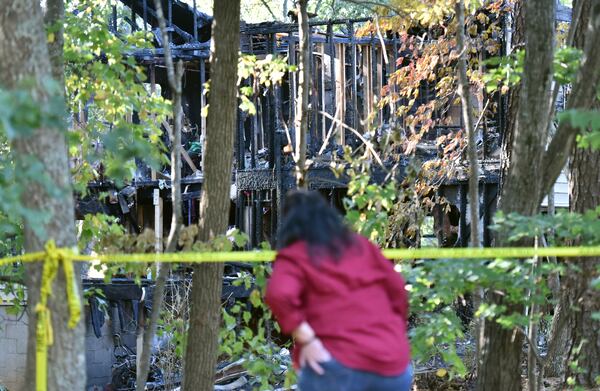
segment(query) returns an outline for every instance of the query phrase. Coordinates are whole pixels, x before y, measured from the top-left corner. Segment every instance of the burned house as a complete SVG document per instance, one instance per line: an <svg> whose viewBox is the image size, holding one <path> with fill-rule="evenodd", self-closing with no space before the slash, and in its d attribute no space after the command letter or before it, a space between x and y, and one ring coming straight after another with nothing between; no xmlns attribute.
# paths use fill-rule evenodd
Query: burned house
<svg viewBox="0 0 600 391"><path fill-rule="evenodd" d="M315 17L310 23L311 75L309 129L307 136L307 158L313 162L308 171L308 181L311 188L320 190L336 204L340 205L347 185L347 178L337 178L330 168L331 160L341 156L344 145L357 146L362 142L348 128L356 129L360 134L376 128L375 135L390 131L398 123L390 108L378 105L390 77L399 65L401 38L396 34L358 34L370 19L320 21ZM293 161L286 148L293 138L297 81L294 73L287 73L280 84L261 88L251 98L256 110L255 116L239 110L234 157L234 175L232 179L230 225L240 228L251 237L250 247L275 239L282 199L286 191L294 187ZM197 223L203 181L201 144L206 127L206 120L201 114L206 104L204 84L210 77L209 56L211 17L195 9L195 5L173 0L163 0L174 58L184 61L183 94L184 119L182 185L184 221L188 224ZM125 188L117 189L109 182L98 181L90 183L90 188L96 192L110 190L113 194L112 200L102 205L102 209L120 216L135 232L147 227L154 228L158 235L167 231L170 219L170 167L154 172L140 163L134 180ZM123 0L114 4L110 27L117 35L142 29L152 32L154 49L133 50L130 55L146 68L150 89L169 97L161 38L153 2L140 0ZM264 59L267 55L285 57L290 65L298 64L298 40L297 24L291 23L268 22L257 24L241 23L240 50ZM495 203L498 176L498 157L492 154L499 146L504 117L504 103L501 96L495 97L499 108L493 117L487 118L481 134L481 171L480 184L482 219L488 222ZM439 122L426 134L418 148L419 159L426 160L436 157L435 138L442 134L460 129L462 125L458 109L450 107L445 114L449 120ZM447 179L440 189L440 194L450 201L458 212L466 210L466 178L464 174ZM468 222L463 212L450 217L432 216L436 220L451 223L459 237L452 245L460 246L467 244ZM435 99L435 88L426 82L420 89L417 104ZM80 213L89 212L91 208L83 200L80 204ZM395 157L401 165L408 163L409 156ZM489 235L485 231L484 236L489 244Z"/></svg>

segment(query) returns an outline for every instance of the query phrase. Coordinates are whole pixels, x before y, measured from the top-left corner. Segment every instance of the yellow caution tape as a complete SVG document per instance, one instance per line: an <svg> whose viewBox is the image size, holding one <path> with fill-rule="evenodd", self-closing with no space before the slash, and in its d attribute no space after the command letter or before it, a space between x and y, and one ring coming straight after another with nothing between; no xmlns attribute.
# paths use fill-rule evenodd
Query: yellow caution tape
<svg viewBox="0 0 600 391"><path fill-rule="evenodd" d="M177 263L200 263L236 261L241 262L258 262L273 261L276 255L275 251L188 252L155 254L125 254L81 255L69 249L57 248L52 240L45 245L45 251L3 258L0 259L0 266L10 265L16 262L43 262L40 299L35 309L37 315L36 338L36 391L47 391L47 364L48 348L53 342L53 335L50 310L47 306L48 298L52 293L52 284L61 265L65 274L66 292L70 314L68 326L74 329L81 317L81 303L73 262L92 261L99 261L107 263L141 263L154 262ZM523 258L554 256L566 258L573 257L600 257L600 246L589 246L587 247L548 247L544 248L532 247L462 248L384 249L383 254L390 259L472 259Z"/></svg>

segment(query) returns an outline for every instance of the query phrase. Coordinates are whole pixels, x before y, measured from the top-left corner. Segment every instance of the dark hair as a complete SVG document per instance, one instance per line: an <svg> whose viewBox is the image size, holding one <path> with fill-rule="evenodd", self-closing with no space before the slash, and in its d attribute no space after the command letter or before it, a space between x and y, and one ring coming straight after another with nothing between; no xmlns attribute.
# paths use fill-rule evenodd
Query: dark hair
<svg viewBox="0 0 600 391"><path fill-rule="evenodd" d="M308 246L309 256L314 260L323 256L328 256L334 259L338 259L345 248L351 241L351 234L342 217L337 210L327 204L326 200L317 191L295 190L288 193L284 201L282 215L282 221L278 235L277 249L281 249L298 241L305 241Z"/></svg>

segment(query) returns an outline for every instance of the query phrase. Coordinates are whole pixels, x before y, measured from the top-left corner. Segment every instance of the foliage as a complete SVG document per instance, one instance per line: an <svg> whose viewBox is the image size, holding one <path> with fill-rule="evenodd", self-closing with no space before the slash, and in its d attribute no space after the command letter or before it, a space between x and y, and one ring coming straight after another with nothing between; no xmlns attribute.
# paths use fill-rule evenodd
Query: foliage
<svg viewBox="0 0 600 391"><path fill-rule="evenodd" d="M347 195L344 199L344 206L347 212L346 217L351 227L358 232L362 233L372 241L384 244L389 235L389 220L396 197L396 184L395 180L391 180L384 186L379 186L371 182L371 177L367 169L359 162L353 161L347 172L350 178ZM349 155L348 150L345 155Z"/></svg>
<svg viewBox="0 0 600 391"><path fill-rule="evenodd" d="M404 274L408 284L412 317L410 333L413 356L417 363L425 363L436 357L442 358L450 376L464 376L469 369L462 360L471 353L465 352L465 329L454 308L454 302L463 302L479 288L489 290L504 287L505 300L502 305L482 304L477 310L475 316L494 320L508 329L524 330L531 321L528 317L511 310L511 305L527 305L537 304L536 308L543 308L551 294L546 283L549 275L562 274L570 270L564 264L540 263L534 259L524 261L507 259L487 260L470 260L453 259L433 261L429 260L405 261L396 265L396 269ZM505 215L500 212L495 216L493 230L506 233L510 241L547 237L550 245L566 245L576 239L584 245L594 245L600 243L600 208L580 214L561 211L555 215L540 215L528 217L515 214ZM397 202L393 178L381 184L373 182L368 170L356 170L365 163L349 162L350 166L347 172L350 178L349 191L345 203L349 223L361 233L382 244L384 233L393 229L395 223L390 217L395 207L382 207L390 203ZM535 322L541 322L543 312L537 312L532 315Z"/></svg>
<svg viewBox="0 0 600 391"><path fill-rule="evenodd" d="M420 237L420 227L423 223L425 216L430 213L435 205L448 206L445 198L440 196L435 193L438 183L438 173L434 173L434 168L439 166L435 163L423 164L417 159L411 160L402 173L397 173L397 166L386 172L383 168L373 167L371 162L366 156L354 158L350 149L346 147L344 155L345 164L334 165L334 172L340 176L340 170L345 170L348 181L348 192L343 201L347 220L351 227L383 247L409 247L417 245ZM382 170L385 175L384 183L377 183L373 176L376 170ZM401 174L403 179L397 179Z"/></svg>
<svg viewBox="0 0 600 391"><path fill-rule="evenodd" d="M569 122L571 126L579 129L581 133L577 135L577 143L580 148L591 148L595 150L600 150L600 111L596 110L583 110L571 109L560 113L558 117L560 121Z"/></svg>
<svg viewBox="0 0 600 391"><path fill-rule="evenodd" d="M514 213L506 215L500 211L494 216L494 223L490 228L505 234L510 242L517 242L526 238L531 239L538 237L547 236L549 245L568 245L570 240L576 240L583 245L594 245L600 243L600 206L594 210L589 210L583 214L563 211L559 211L554 215L540 214L533 216L524 216Z"/></svg>
<svg viewBox="0 0 600 391"><path fill-rule="evenodd" d="M234 282L234 286L242 286L250 293L247 302L238 301L222 312L224 325L220 334L220 340L221 352L229 357L244 359L244 365L254 380L256 387L261 390L269 390L286 376L287 368L290 364L289 357L285 350L276 344L274 340L274 333L280 334L279 326L273 322L273 316L263 300L267 277L271 271L271 264L258 264L253 269L252 274L244 273Z"/></svg>
<svg viewBox="0 0 600 391"><path fill-rule="evenodd" d="M27 208L22 201L23 197L35 187L40 191L44 191L51 196L58 197L64 195L64 190L56 185L45 172L44 166L36 156L30 155L13 153L10 144L16 142L21 138L31 136L35 130L40 128L64 130L64 105L57 90L57 85L52 81L48 81L35 92L36 87L31 80L26 80L17 88L11 91L0 89L0 189L0 240L5 240L5 235L13 237L19 236L22 222L26 222L39 235L44 235L42 222L47 220L48 214L43 211Z"/></svg>
<svg viewBox="0 0 600 391"><path fill-rule="evenodd" d="M64 24L65 83L70 112L73 113L71 130L69 134L70 154L76 163L73 172L77 190L84 193L89 180L105 177L120 183L131 178L136 169L134 159L140 159L156 168L167 159L162 154L165 150L161 140L162 131L160 125L170 112L170 104L156 93L152 94L144 84L147 80L144 70L129 53L133 48L140 49L150 47L152 37L141 30L116 36L110 30L107 21L111 10L110 2L102 0L70 0L67 4Z"/></svg>
<svg viewBox="0 0 600 391"><path fill-rule="evenodd" d="M487 92L494 92L500 88L501 92L504 93L508 92L509 88L519 83L523 72L524 50L518 50L505 57L493 57L485 61L488 70L483 77L483 82L485 83Z"/></svg>
<svg viewBox="0 0 600 391"><path fill-rule="evenodd" d="M520 83L523 70L523 65L525 54L524 50L517 50L506 57L493 57L485 61L488 70L483 77L487 92L493 92L499 90L503 93L506 93L510 87ZM554 71L554 80L560 85L568 85L574 81L581 61L582 51L579 49L571 47L563 47L556 50L553 61Z"/></svg>
<svg viewBox="0 0 600 391"><path fill-rule="evenodd" d="M256 115L257 111L253 101L258 95L263 87L266 89L281 83L286 73L297 71L296 65L287 65L287 57L275 56L268 54L262 60L253 55L242 55L239 57L238 70L238 79L240 104L239 106L241 110L251 115Z"/></svg>

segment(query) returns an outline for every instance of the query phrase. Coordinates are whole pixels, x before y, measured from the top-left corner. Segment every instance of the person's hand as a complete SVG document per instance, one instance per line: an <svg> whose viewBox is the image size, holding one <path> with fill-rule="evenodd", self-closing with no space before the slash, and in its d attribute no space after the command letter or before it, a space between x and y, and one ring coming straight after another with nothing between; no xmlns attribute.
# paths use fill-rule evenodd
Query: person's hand
<svg viewBox="0 0 600 391"><path fill-rule="evenodd" d="M316 373L320 375L324 374L324 371L320 364L321 363L331 360L331 355L319 339L315 337L315 338L301 347L300 355L299 359L301 368L308 364Z"/></svg>

